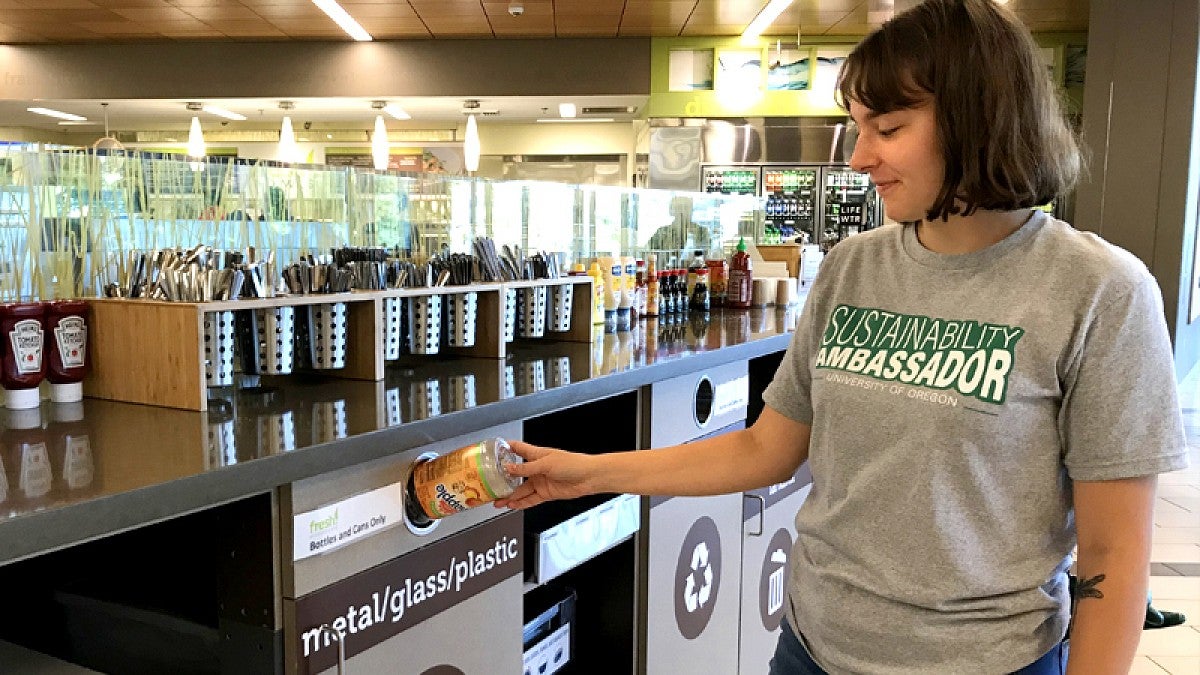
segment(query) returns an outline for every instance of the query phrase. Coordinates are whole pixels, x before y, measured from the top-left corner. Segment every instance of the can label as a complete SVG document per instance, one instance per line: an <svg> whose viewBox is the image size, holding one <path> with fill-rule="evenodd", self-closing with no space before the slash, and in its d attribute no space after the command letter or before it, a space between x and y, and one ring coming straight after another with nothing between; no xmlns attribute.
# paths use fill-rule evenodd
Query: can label
<svg viewBox="0 0 1200 675"><path fill-rule="evenodd" d="M413 470L413 483L415 495L426 515L435 519L445 517L493 501L500 496L488 482L483 461L487 450L484 442L464 447L446 455L418 464Z"/></svg>
<svg viewBox="0 0 1200 675"><path fill-rule="evenodd" d="M41 321L33 319L27 319L16 322L9 336L16 367L19 373L24 374L39 373L42 367L43 333Z"/></svg>

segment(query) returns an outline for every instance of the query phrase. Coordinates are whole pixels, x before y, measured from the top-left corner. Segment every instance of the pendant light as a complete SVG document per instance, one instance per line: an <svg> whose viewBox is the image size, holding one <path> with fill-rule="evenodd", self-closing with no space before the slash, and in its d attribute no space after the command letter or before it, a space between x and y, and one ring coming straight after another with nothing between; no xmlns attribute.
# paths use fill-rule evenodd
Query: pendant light
<svg viewBox="0 0 1200 675"><path fill-rule="evenodd" d="M372 138L372 155L374 168L378 171L384 171L388 168L389 162L389 144L386 126L381 115L377 115L374 124L374 132Z"/></svg>
<svg viewBox="0 0 1200 675"><path fill-rule="evenodd" d="M299 162L300 158L291 118L286 113L294 108L294 103L287 101L281 101L278 107L286 112L282 120L277 152L277 156L280 161L291 163Z"/></svg>
<svg viewBox="0 0 1200 675"><path fill-rule="evenodd" d="M373 166L376 171L384 171L388 168L389 162L390 147L386 125L381 114L377 114L374 123L374 128L371 139ZM372 101L372 108L377 111L384 111L388 104L384 101Z"/></svg>
<svg viewBox="0 0 1200 675"><path fill-rule="evenodd" d="M204 158L206 154L206 146L198 116L193 116L191 119L187 145L187 153L189 157L199 160Z"/></svg>
<svg viewBox="0 0 1200 675"><path fill-rule="evenodd" d="M471 114L467 119L464 143L464 163L466 171L473 173L478 170L480 155L480 142L475 115Z"/></svg>

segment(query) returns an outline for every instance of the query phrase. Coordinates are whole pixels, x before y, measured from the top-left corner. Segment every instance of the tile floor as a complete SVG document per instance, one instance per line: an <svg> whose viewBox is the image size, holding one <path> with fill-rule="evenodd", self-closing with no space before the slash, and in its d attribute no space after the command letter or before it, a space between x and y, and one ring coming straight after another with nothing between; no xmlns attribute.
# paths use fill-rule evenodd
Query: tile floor
<svg viewBox="0 0 1200 675"><path fill-rule="evenodd" d="M1182 626L1143 632L1131 675L1200 675L1200 368L1196 368L1180 385L1181 402L1191 455L1189 469L1160 476L1156 507L1150 584L1156 607L1186 613L1188 621Z"/></svg>

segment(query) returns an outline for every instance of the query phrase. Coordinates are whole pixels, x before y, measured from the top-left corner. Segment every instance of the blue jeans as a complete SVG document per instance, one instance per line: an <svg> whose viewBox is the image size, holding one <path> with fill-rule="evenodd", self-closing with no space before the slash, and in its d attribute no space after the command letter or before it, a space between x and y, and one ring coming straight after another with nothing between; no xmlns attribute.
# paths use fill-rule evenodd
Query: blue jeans
<svg viewBox="0 0 1200 675"><path fill-rule="evenodd" d="M781 633L775 654L770 662L770 675L827 675L826 671L814 662L785 619L781 624ZM1066 673L1068 645L1064 640L1032 664L1017 671L1012 675L1061 675Z"/></svg>

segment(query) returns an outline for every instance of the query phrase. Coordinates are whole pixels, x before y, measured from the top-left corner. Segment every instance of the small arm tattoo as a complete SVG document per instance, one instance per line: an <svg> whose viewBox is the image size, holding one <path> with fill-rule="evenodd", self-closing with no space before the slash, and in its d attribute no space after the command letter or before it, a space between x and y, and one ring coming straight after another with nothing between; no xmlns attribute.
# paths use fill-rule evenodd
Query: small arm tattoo
<svg viewBox="0 0 1200 675"><path fill-rule="evenodd" d="M1103 573L1079 582L1076 591L1076 599L1091 598L1095 598L1102 599L1104 596L1098 587L1099 583L1104 581L1106 577Z"/></svg>

